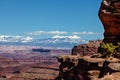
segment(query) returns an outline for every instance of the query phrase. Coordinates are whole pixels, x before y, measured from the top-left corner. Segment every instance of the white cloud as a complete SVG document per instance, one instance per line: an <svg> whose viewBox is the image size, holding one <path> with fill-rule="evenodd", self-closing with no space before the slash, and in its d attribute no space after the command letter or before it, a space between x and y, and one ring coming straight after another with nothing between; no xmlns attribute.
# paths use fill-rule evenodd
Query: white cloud
<svg viewBox="0 0 120 80"><path fill-rule="evenodd" d="M99 34L101 33L89 32L83 31L85 32L72 32L72 34L77 35L90 35Z"/></svg>
<svg viewBox="0 0 120 80"><path fill-rule="evenodd" d="M0 41L5 42L20 42L18 41L23 42L29 42L33 40L33 38L28 36L27 37L21 36L12 36L4 35L0 35Z"/></svg>
<svg viewBox="0 0 120 80"><path fill-rule="evenodd" d="M82 39L80 37L76 35L70 36L64 36L56 35L51 38L64 38L77 39Z"/></svg>
<svg viewBox="0 0 120 80"><path fill-rule="evenodd" d="M89 31L77 32L70 32L55 30L57 31L40 31L28 32L24 32L28 35L49 35L47 36L52 35L97 35L102 33L98 33L90 31L88 32Z"/></svg>
<svg viewBox="0 0 120 80"><path fill-rule="evenodd" d="M74 43L72 42L76 43L83 42L83 43L87 43L88 41L83 39L79 36L75 35L71 35L65 36L56 35L56 36L51 37L56 40L62 39L60 40L63 42L67 42Z"/></svg>
<svg viewBox="0 0 120 80"><path fill-rule="evenodd" d="M66 34L68 33L64 31L60 31L56 30L57 31L38 31L30 32L26 32L27 34L34 35L59 35Z"/></svg>
<svg viewBox="0 0 120 80"><path fill-rule="evenodd" d="M30 42L34 39L32 37L26 36L28 37L23 37L22 40L22 42Z"/></svg>

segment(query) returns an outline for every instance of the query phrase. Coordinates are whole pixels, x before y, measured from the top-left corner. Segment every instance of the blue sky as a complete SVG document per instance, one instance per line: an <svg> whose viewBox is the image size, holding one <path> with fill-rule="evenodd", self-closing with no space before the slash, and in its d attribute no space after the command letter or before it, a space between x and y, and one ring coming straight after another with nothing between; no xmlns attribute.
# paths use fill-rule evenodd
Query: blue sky
<svg viewBox="0 0 120 80"><path fill-rule="evenodd" d="M102 0L0 0L0 35L10 35L14 36L18 35L23 36L28 36L40 38L45 38L55 36L57 35L66 36L76 35L85 39L96 39L103 38L103 37L102 33L104 32L103 27L98 17L98 11Z"/></svg>

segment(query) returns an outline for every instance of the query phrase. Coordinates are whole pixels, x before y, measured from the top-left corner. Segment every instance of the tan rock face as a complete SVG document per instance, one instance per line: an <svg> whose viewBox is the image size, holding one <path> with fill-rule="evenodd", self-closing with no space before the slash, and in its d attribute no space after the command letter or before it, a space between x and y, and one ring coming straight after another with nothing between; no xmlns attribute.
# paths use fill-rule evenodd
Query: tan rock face
<svg viewBox="0 0 120 80"><path fill-rule="evenodd" d="M110 43L113 42L111 43L117 44L117 42L120 42L120 0L103 0L99 11L99 17L104 27L105 32L104 33L104 42Z"/></svg>

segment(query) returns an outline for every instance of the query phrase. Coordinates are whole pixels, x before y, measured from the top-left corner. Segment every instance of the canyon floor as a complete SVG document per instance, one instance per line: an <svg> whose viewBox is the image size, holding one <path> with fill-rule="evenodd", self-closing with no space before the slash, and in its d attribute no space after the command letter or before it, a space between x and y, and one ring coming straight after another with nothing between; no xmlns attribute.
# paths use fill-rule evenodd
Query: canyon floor
<svg viewBox="0 0 120 80"><path fill-rule="evenodd" d="M7 45L0 45L0 80L6 79L7 80L53 80L58 76L59 72L59 64L56 57L60 55L66 54L67 55L71 53L71 50L69 49L60 49L44 48L36 46L23 46Z"/></svg>

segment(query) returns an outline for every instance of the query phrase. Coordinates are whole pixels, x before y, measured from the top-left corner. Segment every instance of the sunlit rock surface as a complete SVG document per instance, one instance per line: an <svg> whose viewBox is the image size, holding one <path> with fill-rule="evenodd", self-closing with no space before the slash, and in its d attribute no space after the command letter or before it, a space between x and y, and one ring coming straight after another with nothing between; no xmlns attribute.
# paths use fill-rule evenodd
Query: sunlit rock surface
<svg viewBox="0 0 120 80"><path fill-rule="evenodd" d="M104 42L110 43L114 43L116 46L117 42L120 42L120 0L103 0L99 11L99 17L104 27L105 32L104 33Z"/></svg>
<svg viewBox="0 0 120 80"><path fill-rule="evenodd" d="M82 57L79 55L80 56L76 55L62 55L58 57L58 61L60 62L59 70L60 68L59 73L59 75L57 79L60 80L119 80L120 76L119 78L120 68L120 62L119 62L120 60L115 58L109 59L111 58L91 58L91 56L86 56Z"/></svg>
<svg viewBox="0 0 120 80"><path fill-rule="evenodd" d="M72 51L72 55L76 55L80 54L82 56L94 54L98 53L98 49L100 46L100 42L101 44L102 40L98 40L94 41L95 40L90 40L89 43L85 44L81 44L73 47Z"/></svg>

